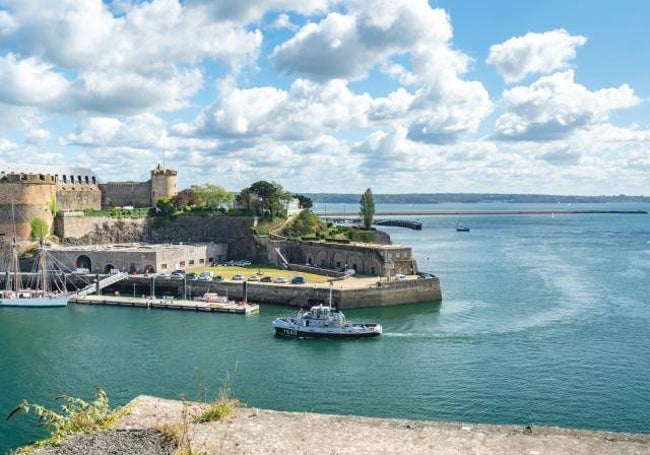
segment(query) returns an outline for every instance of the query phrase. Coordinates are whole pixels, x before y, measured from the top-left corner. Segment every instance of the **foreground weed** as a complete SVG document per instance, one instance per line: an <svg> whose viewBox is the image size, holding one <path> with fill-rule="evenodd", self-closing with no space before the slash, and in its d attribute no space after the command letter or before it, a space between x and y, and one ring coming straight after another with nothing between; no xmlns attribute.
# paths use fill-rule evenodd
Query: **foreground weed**
<svg viewBox="0 0 650 455"><path fill-rule="evenodd" d="M240 401L234 397L232 385L233 377L230 372L228 372L225 379L223 379L217 399L209 404L209 408L202 414L198 418L195 422L200 423L221 420L231 415L240 404ZM237 368L235 364L235 373Z"/></svg>
<svg viewBox="0 0 650 455"><path fill-rule="evenodd" d="M87 402L79 398L63 395L56 398L62 401L60 414L41 405L30 403L24 400L7 416L7 420L22 412L35 414L38 419L39 425L47 428L50 432L50 437L44 440L23 448L17 453L27 453L36 448L48 445L61 445L68 435L80 433L90 433L109 428L114 424L116 420L127 412L126 408L111 409L106 392L100 386L95 389L95 401Z"/></svg>
<svg viewBox="0 0 650 455"><path fill-rule="evenodd" d="M156 426L155 429L162 434L164 438L174 443L176 448L172 455L199 455L199 452L193 451L192 446L193 432L190 425L192 420L189 406L186 400L183 398L183 404L180 423L176 424L167 424L167 423Z"/></svg>

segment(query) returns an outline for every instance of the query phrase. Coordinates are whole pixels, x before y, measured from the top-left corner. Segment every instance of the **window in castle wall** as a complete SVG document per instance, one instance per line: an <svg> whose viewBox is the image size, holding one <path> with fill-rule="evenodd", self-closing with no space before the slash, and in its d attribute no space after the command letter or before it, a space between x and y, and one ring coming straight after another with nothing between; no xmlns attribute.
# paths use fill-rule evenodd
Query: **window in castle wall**
<svg viewBox="0 0 650 455"><path fill-rule="evenodd" d="M191 266L195 264L195 261L193 260L189 260L189 265Z"/></svg>
<svg viewBox="0 0 650 455"><path fill-rule="evenodd" d="M168 268L168 265L166 264L161 264L161 269L164 270Z"/></svg>
<svg viewBox="0 0 650 455"><path fill-rule="evenodd" d="M181 261L180 263L180 267L185 267L186 263L185 261Z"/></svg>
<svg viewBox="0 0 650 455"><path fill-rule="evenodd" d="M201 258L200 260L199 258L199 264L204 264L205 260Z"/></svg>

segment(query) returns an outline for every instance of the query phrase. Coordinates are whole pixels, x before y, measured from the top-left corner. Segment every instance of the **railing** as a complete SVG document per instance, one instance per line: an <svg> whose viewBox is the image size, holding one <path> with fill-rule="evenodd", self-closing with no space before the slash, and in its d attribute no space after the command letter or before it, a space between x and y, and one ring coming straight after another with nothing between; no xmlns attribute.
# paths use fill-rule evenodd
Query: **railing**
<svg viewBox="0 0 650 455"><path fill-rule="evenodd" d="M106 287L116 283L128 277L128 274L124 272L120 272L113 274L95 283L90 284L77 292L77 296L85 296L93 293Z"/></svg>

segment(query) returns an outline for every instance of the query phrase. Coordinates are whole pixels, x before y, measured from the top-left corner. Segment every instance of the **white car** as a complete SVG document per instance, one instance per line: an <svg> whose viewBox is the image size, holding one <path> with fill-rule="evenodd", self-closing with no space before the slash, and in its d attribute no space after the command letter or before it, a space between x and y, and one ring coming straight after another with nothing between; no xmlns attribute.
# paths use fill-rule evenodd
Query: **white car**
<svg viewBox="0 0 650 455"><path fill-rule="evenodd" d="M405 280L407 278L406 275L400 274L396 274L395 277L396 280Z"/></svg>
<svg viewBox="0 0 650 455"><path fill-rule="evenodd" d="M244 275L238 274L235 275L231 277L233 278L230 279L237 281L241 281L245 279Z"/></svg>
<svg viewBox="0 0 650 455"><path fill-rule="evenodd" d="M275 283L279 283L283 284L288 283L288 280L282 277L279 277L274 280Z"/></svg>

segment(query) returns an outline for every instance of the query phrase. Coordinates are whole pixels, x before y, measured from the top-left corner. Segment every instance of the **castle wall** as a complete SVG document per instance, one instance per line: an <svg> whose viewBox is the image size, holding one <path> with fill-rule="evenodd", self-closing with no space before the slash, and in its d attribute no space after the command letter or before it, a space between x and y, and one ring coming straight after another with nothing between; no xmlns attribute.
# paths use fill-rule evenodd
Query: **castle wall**
<svg viewBox="0 0 650 455"><path fill-rule="evenodd" d="M56 193L55 178L45 175L32 175L28 176L8 175L2 183L2 189L0 193L0 236L4 236L5 240L11 239L13 235L12 210L12 203L14 207L14 217L17 240L30 239L31 227L30 222L37 217L44 219L48 224L51 232L54 219L48 209L48 203L55 198Z"/></svg>
<svg viewBox="0 0 650 455"><path fill-rule="evenodd" d="M359 273L374 276L383 276L399 274L410 274L417 273L417 265L412 256L412 250L408 247L361 244L346 244L311 242L279 242L281 252L290 263L303 264L309 263L320 267L338 270L345 269L354 269Z"/></svg>
<svg viewBox="0 0 650 455"><path fill-rule="evenodd" d="M87 209L101 209L101 193L99 189L96 185L59 185L56 192L57 196L57 208L61 211L71 211Z"/></svg>
<svg viewBox="0 0 650 455"><path fill-rule="evenodd" d="M121 207L125 206L142 207L152 207L151 198L151 181L142 183L136 182L121 182L98 184L101 191L101 207Z"/></svg>

